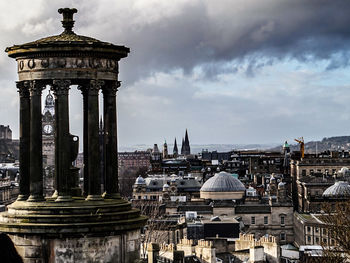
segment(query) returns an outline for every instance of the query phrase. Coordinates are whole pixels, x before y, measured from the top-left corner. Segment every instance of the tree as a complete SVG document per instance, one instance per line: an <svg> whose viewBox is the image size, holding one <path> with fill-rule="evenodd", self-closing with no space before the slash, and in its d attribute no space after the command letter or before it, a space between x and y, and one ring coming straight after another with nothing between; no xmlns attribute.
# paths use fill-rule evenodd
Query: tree
<svg viewBox="0 0 350 263"><path fill-rule="evenodd" d="M317 262L321 263L326 262L338 263L349 262L350 260L350 200L345 202L338 202L334 204L328 204L323 206L323 213L320 218L325 225L329 237L327 241L322 243L323 250L322 253L322 257L317 257L313 259L310 258L307 262Z"/></svg>
<svg viewBox="0 0 350 263"><path fill-rule="evenodd" d="M165 243L169 243L170 235L169 231L171 231L171 226L167 220L164 216L164 206L161 202L154 200L133 200L133 207L140 209L141 214L147 216L148 220L141 237L141 257L145 258L147 254L147 244L152 242L160 244Z"/></svg>
<svg viewBox="0 0 350 263"><path fill-rule="evenodd" d="M144 176L146 175L147 169L146 167L129 167L125 168L121 167L119 170L118 174L120 195L124 198L126 199L131 198L132 194L132 187L135 182L136 179L139 175Z"/></svg>

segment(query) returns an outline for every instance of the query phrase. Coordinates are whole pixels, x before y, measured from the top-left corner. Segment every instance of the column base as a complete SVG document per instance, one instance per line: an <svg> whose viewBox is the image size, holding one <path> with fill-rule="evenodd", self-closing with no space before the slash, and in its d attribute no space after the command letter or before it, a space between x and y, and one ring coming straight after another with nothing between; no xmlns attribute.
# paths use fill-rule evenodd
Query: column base
<svg viewBox="0 0 350 263"><path fill-rule="evenodd" d="M15 200L18 201L26 201L27 200L29 196L27 195L20 195L22 194L18 195L17 199Z"/></svg>
<svg viewBox="0 0 350 263"><path fill-rule="evenodd" d="M101 195L88 195L86 199L84 200L89 201L102 201L103 199Z"/></svg>
<svg viewBox="0 0 350 263"><path fill-rule="evenodd" d="M121 197L119 193L110 193L104 192L106 193L103 193L102 197L105 199L121 199Z"/></svg>
<svg viewBox="0 0 350 263"><path fill-rule="evenodd" d="M72 197L67 195L68 196L64 196L58 195L58 196L55 200L55 202L69 202L73 201Z"/></svg>
<svg viewBox="0 0 350 263"><path fill-rule="evenodd" d="M40 202L45 201L45 198L41 195L30 195L28 199L25 201L30 202Z"/></svg>

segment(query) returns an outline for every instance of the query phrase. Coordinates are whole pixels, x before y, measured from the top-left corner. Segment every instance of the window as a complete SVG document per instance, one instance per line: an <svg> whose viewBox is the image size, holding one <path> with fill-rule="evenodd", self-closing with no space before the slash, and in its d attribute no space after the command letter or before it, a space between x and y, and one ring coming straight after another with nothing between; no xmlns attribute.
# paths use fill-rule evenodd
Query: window
<svg viewBox="0 0 350 263"><path fill-rule="evenodd" d="M254 225L255 225L255 217L253 215L251 218L251 224Z"/></svg>
<svg viewBox="0 0 350 263"><path fill-rule="evenodd" d="M307 232L310 232L311 231L311 227L309 225L307 228Z"/></svg>
<svg viewBox="0 0 350 263"><path fill-rule="evenodd" d="M322 230L323 234L323 235L327 235L327 230L325 229Z"/></svg>
<svg viewBox="0 0 350 263"><path fill-rule="evenodd" d="M268 223L268 216L264 216L264 224L267 225Z"/></svg>
<svg viewBox="0 0 350 263"><path fill-rule="evenodd" d="M327 239L325 238L323 238L323 244L327 245Z"/></svg>
<svg viewBox="0 0 350 263"><path fill-rule="evenodd" d="M314 170L312 169L310 169L310 175L313 175L314 174Z"/></svg>
<svg viewBox="0 0 350 263"><path fill-rule="evenodd" d="M281 241L285 241L286 239L286 235L283 231L280 235L280 239Z"/></svg>
<svg viewBox="0 0 350 263"><path fill-rule="evenodd" d="M281 225L284 225L285 223L285 217L283 216L281 216L280 220L281 218Z"/></svg>
<svg viewBox="0 0 350 263"><path fill-rule="evenodd" d="M302 172L302 176L306 176L306 169L303 169Z"/></svg>
<svg viewBox="0 0 350 263"><path fill-rule="evenodd" d="M315 229L316 234L317 233L319 232L319 228L317 226Z"/></svg>
<svg viewBox="0 0 350 263"><path fill-rule="evenodd" d="M307 241L310 242L311 242L311 236L307 236Z"/></svg>
<svg viewBox="0 0 350 263"><path fill-rule="evenodd" d="M317 236L315 240L316 244L319 244L319 238Z"/></svg>

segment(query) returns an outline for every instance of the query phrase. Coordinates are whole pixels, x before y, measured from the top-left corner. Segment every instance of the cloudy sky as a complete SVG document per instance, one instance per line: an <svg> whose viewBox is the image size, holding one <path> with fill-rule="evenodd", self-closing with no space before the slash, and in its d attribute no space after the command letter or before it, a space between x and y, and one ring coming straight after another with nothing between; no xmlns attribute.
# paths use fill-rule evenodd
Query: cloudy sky
<svg viewBox="0 0 350 263"><path fill-rule="evenodd" d="M123 83L118 95L119 145L128 145L162 143L164 139L172 142L175 137L180 141L187 127L192 144L212 143L275 143L301 136L308 140L339 135L349 135L350 125L350 73L349 69L350 25L350 1L296 0L206 0L179 0L175 1L149 0L122 1L112 0L87 0L83 1L61 0L52 1L38 0L0 1L0 50L15 44L20 44L62 32L61 17L56 10L61 7L74 7L78 9L74 31L79 34L130 47L131 55L120 63L120 79ZM18 97L15 86L16 77L16 65L4 52L0 52L0 123L12 126L14 137L18 137ZM81 135L82 118L81 99L79 92L72 88L70 101L71 107L71 133Z"/></svg>

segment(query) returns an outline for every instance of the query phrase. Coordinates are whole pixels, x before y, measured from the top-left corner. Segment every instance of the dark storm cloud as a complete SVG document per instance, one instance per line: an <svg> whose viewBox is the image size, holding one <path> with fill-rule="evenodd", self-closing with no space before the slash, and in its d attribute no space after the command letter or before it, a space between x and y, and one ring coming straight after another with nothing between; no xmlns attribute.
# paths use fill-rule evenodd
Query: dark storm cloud
<svg viewBox="0 0 350 263"><path fill-rule="evenodd" d="M122 32L122 37L128 45L132 47L132 53L129 62L125 66L125 72L128 72L127 79L134 79L160 71L166 72L180 68L186 73L190 73L196 66L202 66L208 76L212 76L226 69L222 66L227 62L233 61L238 65L243 62L247 64L247 73L253 74L256 68L262 67L261 58L267 58L266 64L270 64L277 60L288 58L295 58L300 61L305 61L323 59L329 60L328 70L348 65L348 48L350 44L350 1L324 1L320 0L302 1L262 1L215 1L215 4L198 0L191 4L184 5L176 15L161 18L151 23L140 24L136 27L128 26L127 20L122 26L126 30ZM120 34L112 41L120 41ZM236 71L233 65L232 72Z"/></svg>
<svg viewBox="0 0 350 263"><path fill-rule="evenodd" d="M170 2L154 1L131 1L127 2L109 1L59 1L49 5L46 1L39 1L37 15L30 16L23 22L19 16L16 22L18 30L25 34L29 41L31 36L42 36L44 30L60 33L59 17L55 9L64 5L77 7L79 11L76 17L76 30L79 34L92 35L111 42L124 44L131 47L131 54L121 73L124 78L132 82L159 71L170 72L175 69L183 69L185 73L191 73L195 67L201 67L207 77L213 77L223 72L234 72L243 64L248 75L253 75L256 69L282 59L295 58L301 61L323 59L329 60L328 70L348 65L348 47L350 43L350 1L344 0L275 0L195 1ZM18 39L19 35L8 32L14 39ZM233 61L230 67L224 64ZM266 58L263 64L261 58Z"/></svg>
<svg viewBox="0 0 350 263"><path fill-rule="evenodd" d="M260 142L282 140L286 134L292 136L298 134L314 136L325 132L324 123L329 123L327 132L329 137L336 127L338 133L347 128L341 125L350 119L342 112L348 112L348 100L338 100L347 97L347 87L336 93L344 83L336 83L345 78L338 72L349 64L350 28L350 1L330 0L206 0L179 0L175 1L147 0L121 1L109 0L60 0L56 1L34 0L0 1L0 9L6 10L0 18L0 49L62 32L61 17L56 10L61 7L75 7L79 10L75 17L75 33L114 43L125 45L131 48L130 56L121 62L120 77L123 83L119 93L120 137L123 144L132 144L137 141L151 143L166 135L172 137L181 135L186 127L202 142ZM1 123L10 125L16 133L18 129L18 97L15 90L16 63L3 52L0 56L0 74L2 93L0 108ZM72 132L81 134L81 106L73 102L82 99L77 91L70 99L73 103L71 120ZM313 65L325 67L326 72L309 73ZM320 86L318 79L325 75L329 77L321 81L328 82L327 87ZM277 74L279 65L283 67L284 76ZM295 64L304 65L299 72ZM294 65L289 68L289 59ZM256 126L263 127L257 131ZM307 104L307 111L303 110Z"/></svg>

